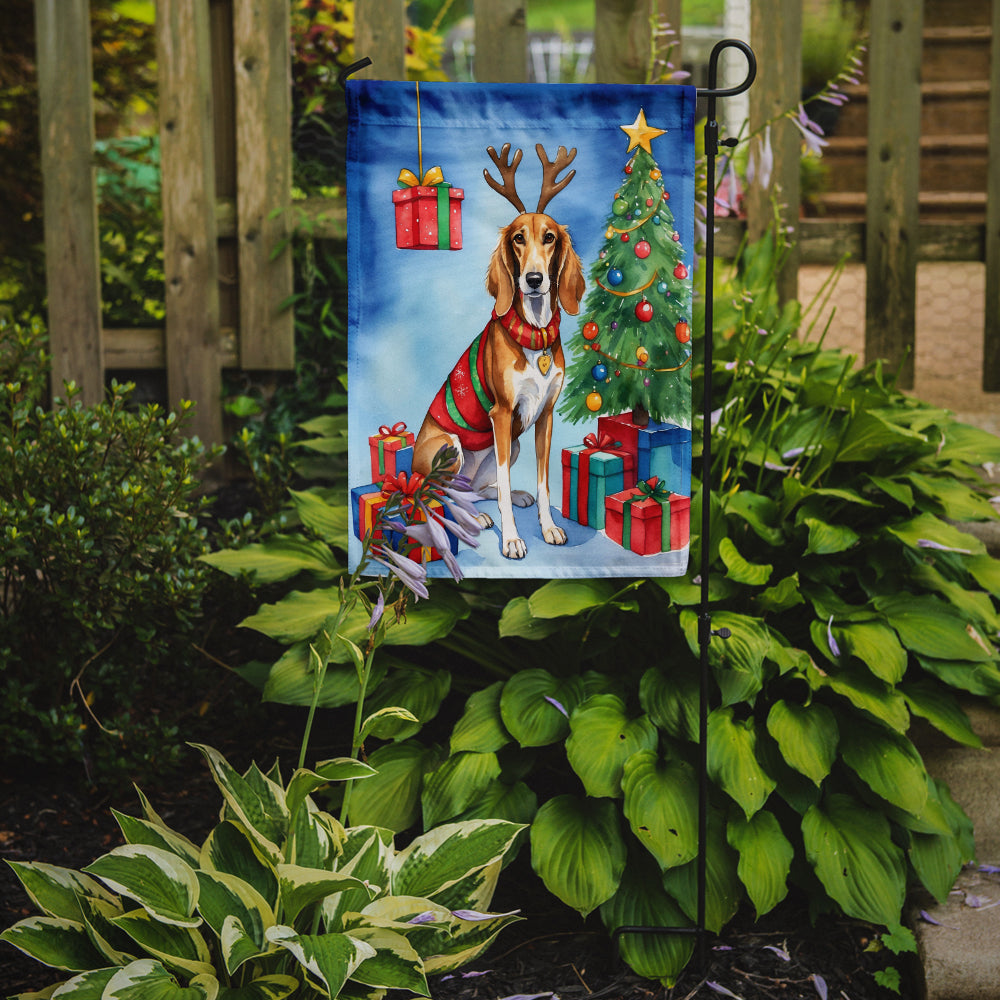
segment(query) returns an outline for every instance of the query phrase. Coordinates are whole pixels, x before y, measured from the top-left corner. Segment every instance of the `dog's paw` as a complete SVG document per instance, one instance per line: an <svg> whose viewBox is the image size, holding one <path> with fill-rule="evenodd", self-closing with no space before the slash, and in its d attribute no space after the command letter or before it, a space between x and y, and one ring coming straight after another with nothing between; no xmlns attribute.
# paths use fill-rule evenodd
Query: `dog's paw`
<svg viewBox="0 0 1000 1000"><path fill-rule="evenodd" d="M531 507L535 502L535 498L531 493L521 490L511 490L511 500L513 505L519 507Z"/></svg>
<svg viewBox="0 0 1000 1000"><path fill-rule="evenodd" d="M550 527L544 528L542 532L544 540L549 544L556 545L561 545L565 544L567 537L565 531L556 525Z"/></svg>
<svg viewBox="0 0 1000 1000"><path fill-rule="evenodd" d="M481 512L476 515L477 521L482 529L488 529L492 527L494 523L493 518L487 513Z"/></svg>
<svg viewBox="0 0 1000 1000"><path fill-rule="evenodd" d="M525 542L519 536L503 541L502 548L502 554L509 559L521 559L525 557L527 549Z"/></svg>

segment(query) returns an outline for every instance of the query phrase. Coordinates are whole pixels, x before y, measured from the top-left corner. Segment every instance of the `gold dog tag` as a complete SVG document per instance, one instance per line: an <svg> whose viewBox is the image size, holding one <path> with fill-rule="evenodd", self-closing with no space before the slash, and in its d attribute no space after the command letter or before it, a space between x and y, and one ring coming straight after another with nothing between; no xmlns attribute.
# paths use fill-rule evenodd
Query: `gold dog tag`
<svg viewBox="0 0 1000 1000"><path fill-rule="evenodd" d="M538 358L538 366L539 370L543 376L546 375L550 367L552 359L550 354L545 350Z"/></svg>

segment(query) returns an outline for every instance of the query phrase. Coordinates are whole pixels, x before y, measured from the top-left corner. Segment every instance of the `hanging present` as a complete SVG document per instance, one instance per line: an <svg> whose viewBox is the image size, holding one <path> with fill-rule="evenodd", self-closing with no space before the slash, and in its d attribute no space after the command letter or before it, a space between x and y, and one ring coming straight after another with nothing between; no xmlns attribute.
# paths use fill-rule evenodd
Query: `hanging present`
<svg viewBox="0 0 1000 1000"><path fill-rule="evenodd" d="M417 136L418 142L418 169L417 174L407 168L400 170L397 180L398 190L391 192L395 210L396 247L402 249L446 249L457 250L462 248L461 214L464 191L445 181L441 167L434 166L423 172L422 126L419 81L416 85Z"/></svg>
<svg viewBox="0 0 1000 1000"><path fill-rule="evenodd" d="M608 435L587 434L582 445L573 446L562 450L563 489L562 494L562 513L564 517L599 530L605 526L605 498L635 484L634 456L621 448L621 444Z"/></svg>
<svg viewBox="0 0 1000 1000"><path fill-rule="evenodd" d="M691 460L692 454L691 431L671 423L650 420L646 426L638 426L632 422L632 412L600 417L598 421L598 434L606 434L620 440L624 448L635 457L636 482L657 478L670 492L690 497L691 487Z"/></svg>
<svg viewBox="0 0 1000 1000"><path fill-rule="evenodd" d="M647 481L640 481L636 486L606 498L606 517L605 526L608 537L626 549L641 555L651 555L659 552L678 551L688 545L690 528L690 498L670 492L666 485L654 477Z"/></svg>
<svg viewBox="0 0 1000 1000"><path fill-rule="evenodd" d="M381 425L377 434L369 436L369 442L371 462L371 474L373 482L380 482L387 474L410 473L412 468L414 436L412 432L407 431L405 422L400 421L392 425Z"/></svg>

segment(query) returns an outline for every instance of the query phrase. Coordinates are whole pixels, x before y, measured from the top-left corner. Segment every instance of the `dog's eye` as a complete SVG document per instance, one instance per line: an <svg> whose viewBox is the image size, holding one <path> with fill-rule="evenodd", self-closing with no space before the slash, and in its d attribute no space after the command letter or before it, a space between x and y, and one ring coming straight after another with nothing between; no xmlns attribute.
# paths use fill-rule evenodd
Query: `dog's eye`
<svg viewBox="0 0 1000 1000"><path fill-rule="evenodd" d="M516 233L513 237L513 241L514 243L523 245L525 242L525 236L521 233Z"/></svg>
<svg viewBox="0 0 1000 1000"><path fill-rule="evenodd" d="M550 244L554 242L556 238L555 233L551 232L547 232L543 239L544 244Z"/></svg>

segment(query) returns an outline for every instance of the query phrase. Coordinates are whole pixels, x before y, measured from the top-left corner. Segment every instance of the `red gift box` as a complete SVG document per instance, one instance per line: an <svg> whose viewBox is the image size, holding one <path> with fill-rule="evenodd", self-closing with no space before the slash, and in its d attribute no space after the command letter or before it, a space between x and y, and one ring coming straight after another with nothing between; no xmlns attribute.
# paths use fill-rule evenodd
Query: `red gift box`
<svg viewBox="0 0 1000 1000"><path fill-rule="evenodd" d="M393 191L392 198L395 208L396 247L403 249L445 249L458 250L462 248L461 213L461 203L464 198L464 189L453 187L443 180L433 186L423 184Z"/></svg>
<svg viewBox="0 0 1000 1000"><path fill-rule="evenodd" d="M690 498L671 493L656 477L606 498L605 530L609 538L626 548L641 555L680 550L689 544L690 516Z"/></svg>
<svg viewBox="0 0 1000 1000"><path fill-rule="evenodd" d="M377 434L369 436L369 441L371 456L371 470L373 482L380 482L386 475L412 472L412 447L414 443L414 434L407 431L405 422L400 421L393 425L381 425Z"/></svg>

